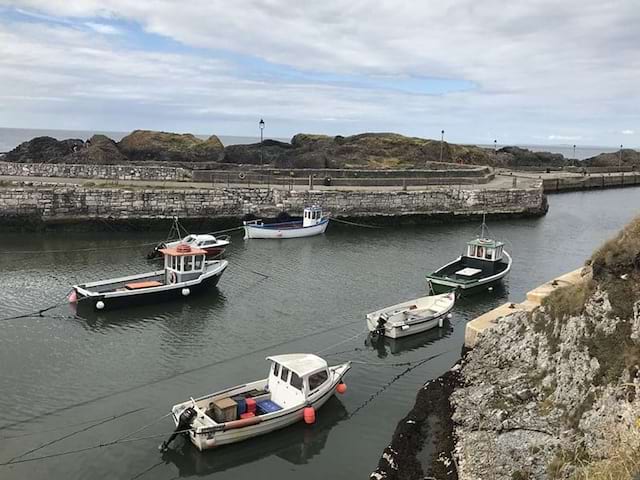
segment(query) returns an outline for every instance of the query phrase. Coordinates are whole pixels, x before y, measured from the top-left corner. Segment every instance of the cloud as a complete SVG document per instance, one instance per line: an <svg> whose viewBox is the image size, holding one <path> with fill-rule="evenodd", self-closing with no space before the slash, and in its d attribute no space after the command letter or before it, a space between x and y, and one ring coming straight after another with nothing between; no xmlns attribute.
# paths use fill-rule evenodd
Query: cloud
<svg viewBox="0 0 640 480"><path fill-rule="evenodd" d="M626 129L624 130L623 130L620 132L624 135L634 135L634 130Z"/></svg>
<svg viewBox="0 0 640 480"><path fill-rule="evenodd" d="M118 28L108 24L91 22L85 22L84 25L96 32L101 34L108 35L113 35L122 34L122 31Z"/></svg>
<svg viewBox="0 0 640 480"><path fill-rule="evenodd" d="M8 85L15 95L50 94L66 85L62 77L79 79L78 112L95 119L85 107L92 102L138 99L136 106L140 121L171 122L155 114L166 103L176 105L172 117L183 125L248 125L249 118L272 115L271 127L283 136L303 129L345 134L360 130L394 130L433 138L444 127L452 141L491 141L485 134L525 142L542 130L571 132L553 140L583 139L598 143L617 143L615 132L638 120L640 65L634 45L640 44L640 10L634 0L607 2L584 0L516 2L461 0L454 3L341 1L308 2L195 0L189 3L159 0L152 3L123 0L89 0L70 2L63 0L0 0L5 4L47 19L60 19L56 34L73 54L66 54L18 21L5 21L2 30L11 34L12 48L29 61L27 66L0 57L0 67L11 76L0 80L0 93L7 83L23 80L24 85ZM79 25L94 30L89 24L119 31L110 44L77 32ZM418 87L427 78L441 78L445 85L435 96ZM36 52L43 44L45 52L56 49L55 64ZM27 113L6 111L6 115L28 119ZM163 52L162 39L173 43L169 53ZM143 30L128 37L131 28ZM343 81L357 78L369 81Z"/></svg>

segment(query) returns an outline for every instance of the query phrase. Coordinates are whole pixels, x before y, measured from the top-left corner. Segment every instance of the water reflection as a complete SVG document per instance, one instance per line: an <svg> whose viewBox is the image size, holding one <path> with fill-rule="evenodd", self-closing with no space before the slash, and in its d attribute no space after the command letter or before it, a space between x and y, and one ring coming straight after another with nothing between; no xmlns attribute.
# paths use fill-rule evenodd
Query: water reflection
<svg viewBox="0 0 640 480"><path fill-rule="evenodd" d="M435 328L428 331L401 338L394 339L381 335L375 335L369 334L365 341L365 346L373 350L376 350L378 358L386 358L389 354L396 356L406 352L419 349L429 345L443 338L451 336L454 330L453 326L449 321L445 321L443 328Z"/></svg>
<svg viewBox="0 0 640 480"><path fill-rule="evenodd" d="M317 412L315 425L309 426L300 421L294 425L278 431L239 443L220 447L212 450L200 452L184 437L175 442L175 446L162 455L163 460L176 466L180 477L199 476L205 476L217 473L262 459L274 455L294 465L306 464L313 457L321 452L324 448L332 428L349 416L347 410L338 398L333 397Z"/></svg>
<svg viewBox="0 0 640 480"><path fill-rule="evenodd" d="M75 304L70 304L71 313L89 330L94 331L104 331L109 329L126 327L139 323L151 321L164 321L167 327L175 333L184 334L191 332L196 333L204 327L214 311L224 309L227 299L225 295L216 286L204 292L185 300L181 299L172 300L159 303L134 306L125 309L107 310L100 311L92 309L75 310ZM186 318L190 324L188 329L183 328Z"/></svg>

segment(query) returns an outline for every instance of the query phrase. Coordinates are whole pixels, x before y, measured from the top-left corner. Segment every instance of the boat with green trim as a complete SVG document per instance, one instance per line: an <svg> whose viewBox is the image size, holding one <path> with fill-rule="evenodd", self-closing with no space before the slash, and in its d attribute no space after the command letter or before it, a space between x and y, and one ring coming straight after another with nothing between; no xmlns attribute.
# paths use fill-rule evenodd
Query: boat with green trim
<svg viewBox="0 0 640 480"><path fill-rule="evenodd" d="M430 290L436 294L443 293L455 290L462 294L470 294L492 289L497 284L509 273L512 263L512 258L504 248L504 243L485 237L486 226L483 220L481 233L479 237L467 243L466 253L432 273L426 276Z"/></svg>

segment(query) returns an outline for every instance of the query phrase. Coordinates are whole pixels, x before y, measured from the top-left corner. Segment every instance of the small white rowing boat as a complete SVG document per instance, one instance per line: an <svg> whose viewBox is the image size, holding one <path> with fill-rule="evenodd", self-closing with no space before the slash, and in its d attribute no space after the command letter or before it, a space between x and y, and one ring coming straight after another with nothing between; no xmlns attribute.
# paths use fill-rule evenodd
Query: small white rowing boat
<svg viewBox="0 0 640 480"><path fill-rule="evenodd" d="M321 207L315 206L311 206L304 209L302 220L268 224L264 224L262 220L243 221L245 232L245 239L272 239L299 238L312 236L324 233L329 223L329 217L323 216Z"/></svg>
<svg viewBox="0 0 640 480"><path fill-rule="evenodd" d="M368 330L394 339L418 333L437 327L442 327L445 318L454 306L455 300L455 294L451 292L446 294L427 296L398 304L367 314L366 318Z"/></svg>
<svg viewBox="0 0 640 480"><path fill-rule="evenodd" d="M326 360L312 354L285 354L266 358L272 362L268 378L230 388L172 406L172 416L177 428L169 439L160 446L160 450L166 450L170 442L179 434L187 434L191 442L201 451L222 445L237 442L282 428L304 419L306 423L315 423L315 413L335 392L344 393L346 386L341 380L350 368L350 362L328 367Z"/></svg>

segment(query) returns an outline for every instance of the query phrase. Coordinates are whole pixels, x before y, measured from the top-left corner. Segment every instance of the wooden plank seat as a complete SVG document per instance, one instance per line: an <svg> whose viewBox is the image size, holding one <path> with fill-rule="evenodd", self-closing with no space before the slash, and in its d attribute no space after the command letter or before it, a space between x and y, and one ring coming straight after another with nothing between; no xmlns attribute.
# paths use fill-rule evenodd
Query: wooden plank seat
<svg viewBox="0 0 640 480"><path fill-rule="evenodd" d="M162 283L158 281L153 280L151 281L132 282L125 284L125 288L129 290L133 290L147 288L162 286Z"/></svg>

